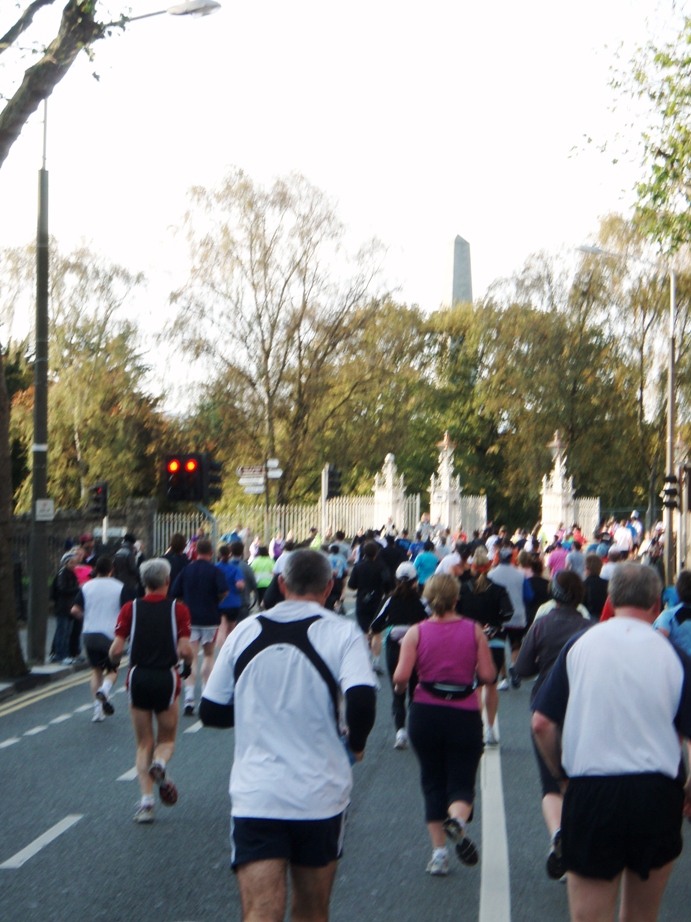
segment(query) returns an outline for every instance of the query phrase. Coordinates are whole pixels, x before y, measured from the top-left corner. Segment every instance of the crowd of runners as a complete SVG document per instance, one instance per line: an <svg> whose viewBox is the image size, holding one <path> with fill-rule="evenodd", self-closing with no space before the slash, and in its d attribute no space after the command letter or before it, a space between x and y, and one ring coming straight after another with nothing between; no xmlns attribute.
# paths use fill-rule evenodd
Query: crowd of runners
<svg viewBox="0 0 691 922"><path fill-rule="evenodd" d="M691 812L685 766L691 718L691 571L680 572L675 588L663 592L660 529L646 535L635 511L626 521L604 523L588 541L577 525L548 536L540 526L509 535L504 527L455 536L424 515L413 535L388 522L382 529L320 536L315 528L302 542L278 533L267 547L236 529L216 551L207 537L174 535L164 556L142 562L134 535L128 535L114 559L92 556L89 576L78 584L73 557L66 555L56 579L66 600L58 610L59 657L77 630L92 669L93 722L100 723L115 713L111 697L123 655L128 654L127 684L141 796L133 819L142 825L154 821L155 788L163 805L174 806L179 794L169 774L180 712L215 727L235 727L235 757L231 776L232 864L238 874L245 922L284 919L287 871L291 872L294 919L326 919L352 783L351 764L361 759L374 721L376 690L387 675L392 691L392 745L398 750L411 746L417 758L431 851L426 870L432 876L448 875L450 850L464 865L477 865L480 854L470 834L478 767L484 748L500 746L497 717L501 696L531 679L532 731L548 841L546 874L567 883L572 920L613 920L619 895L621 922L656 920L669 871L681 851L682 816Z"/></svg>

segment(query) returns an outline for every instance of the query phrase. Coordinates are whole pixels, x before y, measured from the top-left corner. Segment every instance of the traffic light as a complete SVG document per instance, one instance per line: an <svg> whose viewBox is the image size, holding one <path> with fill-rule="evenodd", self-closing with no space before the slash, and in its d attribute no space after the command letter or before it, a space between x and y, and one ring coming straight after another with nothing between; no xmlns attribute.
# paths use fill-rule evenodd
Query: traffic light
<svg viewBox="0 0 691 922"><path fill-rule="evenodd" d="M166 495L169 500L175 502L203 502L203 456L198 453L169 455L165 456L166 478Z"/></svg>
<svg viewBox="0 0 691 922"><path fill-rule="evenodd" d="M89 500L90 502L88 511L90 515L98 516L100 518L106 517L108 513L108 484L104 481L98 481L89 488Z"/></svg>
<svg viewBox="0 0 691 922"><path fill-rule="evenodd" d="M340 496L341 494L341 472L336 469L333 465L329 464L328 466L327 483L327 499Z"/></svg>
<svg viewBox="0 0 691 922"><path fill-rule="evenodd" d="M678 478L674 475L667 475L664 479L664 486L661 494L663 507L673 509L678 508Z"/></svg>
<svg viewBox="0 0 691 922"><path fill-rule="evenodd" d="M203 497L202 502L206 505L220 498L222 494L222 464L212 459L210 455L205 453L203 456Z"/></svg>

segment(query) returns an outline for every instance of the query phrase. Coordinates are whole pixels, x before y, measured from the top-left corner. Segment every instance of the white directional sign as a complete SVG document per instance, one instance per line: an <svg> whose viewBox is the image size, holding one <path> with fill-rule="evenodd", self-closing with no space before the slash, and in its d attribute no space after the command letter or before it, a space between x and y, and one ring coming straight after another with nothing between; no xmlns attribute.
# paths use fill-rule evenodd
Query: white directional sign
<svg viewBox="0 0 691 922"><path fill-rule="evenodd" d="M264 486L264 476L254 476L244 475L239 478L238 482L240 486Z"/></svg>
<svg viewBox="0 0 691 922"><path fill-rule="evenodd" d="M263 476L265 470L263 465L255 465L253 466L242 466L237 468L236 472L239 477L246 475Z"/></svg>
<svg viewBox="0 0 691 922"><path fill-rule="evenodd" d="M280 469L269 469L267 472L267 477L270 479L280 479L283 474L283 470L279 468Z"/></svg>
<svg viewBox="0 0 691 922"><path fill-rule="evenodd" d="M259 495L264 493L264 486L263 485L259 486L246 486L244 489L244 493L247 494Z"/></svg>
<svg viewBox="0 0 691 922"><path fill-rule="evenodd" d="M266 463L267 468L271 469L275 469L278 468L280 463L278 459L272 458L273 459L268 459Z"/></svg>

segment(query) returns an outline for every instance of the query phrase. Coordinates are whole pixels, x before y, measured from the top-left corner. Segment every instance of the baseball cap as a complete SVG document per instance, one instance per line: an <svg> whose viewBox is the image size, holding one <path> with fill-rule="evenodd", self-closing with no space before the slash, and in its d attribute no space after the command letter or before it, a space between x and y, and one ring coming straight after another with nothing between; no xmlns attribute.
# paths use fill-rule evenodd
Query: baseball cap
<svg viewBox="0 0 691 922"><path fill-rule="evenodd" d="M398 567L395 573L396 579L413 581L418 579L418 574L414 565L409 562L403 562Z"/></svg>

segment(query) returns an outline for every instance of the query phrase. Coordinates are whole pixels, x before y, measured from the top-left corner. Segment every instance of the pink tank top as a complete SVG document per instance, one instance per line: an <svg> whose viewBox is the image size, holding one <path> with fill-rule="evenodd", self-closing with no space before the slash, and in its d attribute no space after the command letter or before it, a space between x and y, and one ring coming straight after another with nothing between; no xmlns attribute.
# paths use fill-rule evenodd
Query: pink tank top
<svg viewBox="0 0 691 922"><path fill-rule="evenodd" d="M416 665L419 682L435 683L440 682L455 685L471 685L475 678L477 662L477 643L475 635L475 622L468 619L461 619L457 621L443 622L425 621L418 624L419 634ZM417 684L413 698L414 702L452 707L465 710L479 710L479 703L477 691L472 692L467 698L447 701L434 695Z"/></svg>

